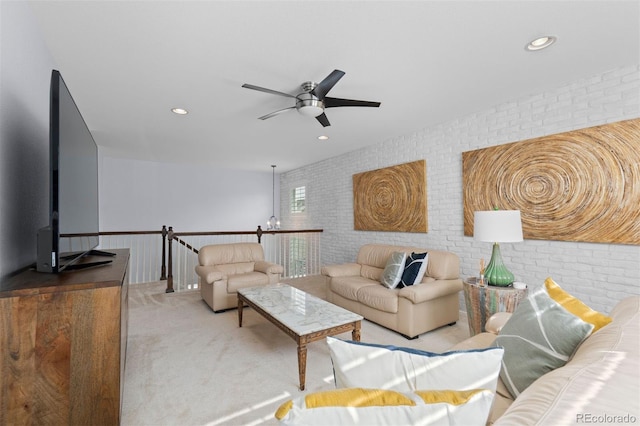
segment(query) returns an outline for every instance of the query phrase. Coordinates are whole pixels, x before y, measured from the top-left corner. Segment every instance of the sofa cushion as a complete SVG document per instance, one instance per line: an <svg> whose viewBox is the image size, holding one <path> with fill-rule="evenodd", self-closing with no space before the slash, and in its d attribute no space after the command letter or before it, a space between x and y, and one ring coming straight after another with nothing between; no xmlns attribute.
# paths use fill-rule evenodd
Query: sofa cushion
<svg viewBox="0 0 640 426"><path fill-rule="evenodd" d="M331 291L349 300L358 301L358 293L361 288L370 286L381 287L378 281L374 281L370 279L359 276L351 276L347 277L333 277L329 285Z"/></svg>
<svg viewBox="0 0 640 426"><path fill-rule="evenodd" d="M502 348L494 347L468 351L454 351L440 354L407 348L362 343L327 337L331 359L333 364L336 387L358 387L388 389L404 392L423 389L436 390L467 390L481 388L495 391L503 352Z"/></svg>
<svg viewBox="0 0 640 426"><path fill-rule="evenodd" d="M360 247L356 260L356 263L363 265L371 266L382 270L385 268L387 261L393 252L399 251L408 252L404 247L398 246L379 244L367 244Z"/></svg>
<svg viewBox="0 0 640 426"><path fill-rule="evenodd" d="M385 287L393 289L397 286L400 281L404 271L405 266L405 262L407 258L407 254L403 252L394 252L389 258L386 265L381 277L381 282Z"/></svg>
<svg viewBox="0 0 640 426"><path fill-rule="evenodd" d="M237 263L223 264L216 265L216 268L222 272L227 275L243 274L246 273L253 272L255 268L254 266L254 262L241 262Z"/></svg>
<svg viewBox="0 0 640 426"><path fill-rule="evenodd" d="M459 257L455 254L451 252L429 249L429 260L425 276L431 277L437 280L447 280L458 279L460 272Z"/></svg>
<svg viewBox="0 0 640 426"><path fill-rule="evenodd" d="M283 424L288 425L409 425L423 424L426 419L437 419L437 425L456 425L475 424L487 417L491 406L492 396L491 391L480 389L465 391L433 391L429 390L403 393L389 390L354 388L349 388L308 394L286 402L280 406L275 415Z"/></svg>
<svg viewBox="0 0 640 426"><path fill-rule="evenodd" d="M407 256L403 273L398 287L401 288L418 284L422 281L426 271L428 262L428 253L417 253L413 252Z"/></svg>
<svg viewBox="0 0 640 426"><path fill-rule="evenodd" d="M462 280L442 280L436 281L431 278L425 278L421 285L416 285L403 288L399 290L398 296L410 300L413 304L417 304L452 294L452 292L457 292L463 289Z"/></svg>
<svg viewBox="0 0 640 426"><path fill-rule="evenodd" d="M592 309L581 301L565 291L550 277L545 280L545 287L550 297L570 312L585 321L594 325L593 333L595 332L612 321L611 317L605 315Z"/></svg>
<svg viewBox="0 0 640 426"><path fill-rule="evenodd" d="M495 345L504 348L505 352L500 377L512 395L516 397L532 383L541 376L553 370L566 364L578 345L592 332L593 325L582 320L569 312L551 298L543 288L529 294L527 298L520 303L511 317L504 326L495 341Z"/></svg>
<svg viewBox="0 0 640 426"><path fill-rule="evenodd" d="M259 260L264 260L264 253L261 244L257 243L231 243L229 244L214 244L201 247L198 253L198 261L200 265L213 265L234 263L243 262L253 262Z"/></svg>
<svg viewBox="0 0 640 426"><path fill-rule="evenodd" d="M385 267L379 268L374 266L366 265L362 265L361 268L360 275L363 277L379 283L381 281L381 277Z"/></svg>
<svg viewBox="0 0 640 426"><path fill-rule="evenodd" d="M227 293L236 293L239 288L243 288L257 286L265 285L269 284L269 278L266 274L258 272L249 272L249 273L230 275L227 280Z"/></svg>
<svg viewBox="0 0 640 426"><path fill-rule="evenodd" d="M357 293L357 300L362 304L377 310L394 314L398 312L398 290L394 289L390 289L380 285L374 286L366 286L359 289Z"/></svg>
<svg viewBox="0 0 640 426"><path fill-rule="evenodd" d="M362 246L359 251L356 259L356 263L376 268L381 272L385 267L390 254L396 251L403 251L407 253L415 252L419 253L427 251L423 248L378 244L368 244ZM442 279L446 280L453 279L458 279L460 271L459 258L455 253L445 251L429 249L430 262L429 260L425 277L431 277L438 280ZM380 279L374 276L373 279Z"/></svg>

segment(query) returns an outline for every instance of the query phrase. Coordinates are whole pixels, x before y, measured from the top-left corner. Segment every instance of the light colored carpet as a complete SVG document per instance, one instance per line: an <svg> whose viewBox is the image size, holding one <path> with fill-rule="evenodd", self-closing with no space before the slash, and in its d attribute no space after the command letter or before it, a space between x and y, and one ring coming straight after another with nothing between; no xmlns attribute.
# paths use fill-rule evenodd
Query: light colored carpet
<svg viewBox="0 0 640 426"><path fill-rule="evenodd" d="M129 295L129 328L122 416L122 425L273 425L278 424L273 415L279 405L287 400L309 392L333 389L333 371L326 342L320 341L308 345L306 380L306 391L298 391L297 353L295 341L251 309L244 309L243 327L239 329L236 309L215 315L200 297L199 291L164 294L165 282L131 285ZM362 324L361 341L411 347L440 353L468 337L467 319L462 312L459 321L455 326L447 326L422 335L418 339L408 340L396 333L365 320ZM285 281L319 297L325 296L324 278L318 276ZM339 338L350 339L351 333L345 333Z"/></svg>

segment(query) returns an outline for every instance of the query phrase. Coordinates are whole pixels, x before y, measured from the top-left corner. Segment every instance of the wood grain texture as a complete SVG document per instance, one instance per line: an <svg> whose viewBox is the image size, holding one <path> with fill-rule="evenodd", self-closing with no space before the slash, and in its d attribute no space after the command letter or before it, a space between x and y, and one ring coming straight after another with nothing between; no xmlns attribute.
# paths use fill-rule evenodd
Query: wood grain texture
<svg viewBox="0 0 640 426"><path fill-rule="evenodd" d="M114 425L119 423L121 398L126 340L126 310L128 250L121 250L114 264L101 269L70 272L56 275L25 272L16 277L10 289L0 293L0 424L29 424ZM97 278L105 281L83 281Z"/></svg>
<svg viewBox="0 0 640 426"><path fill-rule="evenodd" d="M463 171L464 235L473 236L473 211L497 208L521 210L524 239L534 239L627 244L640 244L640 118L553 135L463 153Z"/></svg>
<svg viewBox="0 0 640 426"><path fill-rule="evenodd" d="M32 396L34 392L34 384L36 365L35 349L37 301L33 298L9 298L0 300L0 349L2 353L0 365L0 424L29 424L33 411Z"/></svg>
<svg viewBox="0 0 640 426"><path fill-rule="evenodd" d="M421 160L361 173L353 175L354 225L354 230L405 232L421 232L426 233L428 229L427 200L426 160Z"/></svg>
<svg viewBox="0 0 640 426"><path fill-rule="evenodd" d="M497 312L514 312L521 301L527 297L528 289L515 289L511 287L481 286L475 283L475 278L473 281L467 280L463 281L464 296L467 312L467 316L470 334L472 336L485 331L485 324L490 317Z"/></svg>
<svg viewBox="0 0 640 426"><path fill-rule="evenodd" d="M75 295L71 292L64 293L51 293L34 296L37 300L36 337L35 345L36 363L36 373L34 377L34 394L39 396L34 402L34 419L46 424L69 424L70 404L69 400L71 367L71 322Z"/></svg>

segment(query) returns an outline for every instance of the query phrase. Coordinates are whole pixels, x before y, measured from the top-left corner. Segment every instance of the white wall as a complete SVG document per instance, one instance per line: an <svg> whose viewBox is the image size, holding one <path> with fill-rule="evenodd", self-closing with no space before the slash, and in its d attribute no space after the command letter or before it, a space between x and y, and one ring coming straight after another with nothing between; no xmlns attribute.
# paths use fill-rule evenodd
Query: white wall
<svg viewBox="0 0 640 426"><path fill-rule="evenodd" d="M48 150L49 114L49 93L51 70L56 66L43 40L34 18L26 2L16 2L0 1L0 209L0 279L9 273L35 262L36 256L36 235L38 229L48 225L49 181L49 154Z"/></svg>
<svg viewBox="0 0 640 426"><path fill-rule="evenodd" d="M460 255L462 277L476 275L479 258L489 259L491 252L491 244L474 242L472 237L463 236L462 171L461 152L632 118L640 117L640 71L638 67L626 67L569 84L556 90L527 97L407 135L397 137L374 146L284 173L281 177L282 205L286 206L288 194L295 186L306 185L307 211L305 216L282 214L284 220L300 228L323 228L322 245L322 264L330 264L354 261L359 246L366 243L388 243L449 250ZM640 293L640 246L527 240L517 244L500 244L504 260L519 281L539 286L547 276L551 276L565 289L581 298L593 308L608 312L623 296ZM416 160L427 159L427 179L429 232L425 234L353 231L352 174Z"/></svg>
<svg viewBox="0 0 640 426"><path fill-rule="evenodd" d="M215 168L210 166L152 162L109 157L100 155L100 231L124 231L159 230L164 225L173 226L175 232L200 231L255 231L260 224L266 230L266 222L272 213L272 170L268 164L263 172L245 172ZM279 210L279 177L276 172L275 210Z"/></svg>

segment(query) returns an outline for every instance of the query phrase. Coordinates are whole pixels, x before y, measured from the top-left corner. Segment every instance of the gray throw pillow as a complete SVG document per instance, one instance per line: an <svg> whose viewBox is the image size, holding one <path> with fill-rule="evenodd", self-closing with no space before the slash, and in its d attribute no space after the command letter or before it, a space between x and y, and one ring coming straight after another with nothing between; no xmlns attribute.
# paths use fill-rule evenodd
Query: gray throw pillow
<svg viewBox="0 0 640 426"><path fill-rule="evenodd" d="M393 252L389 258L386 265L384 270L381 276L381 283L388 288L392 289L396 287L399 283L403 273L407 256L405 252Z"/></svg>
<svg viewBox="0 0 640 426"><path fill-rule="evenodd" d="M564 365L570 358L580 343L590 335L593 325L586 322L569 312L551 298L544 289L538 289L521 302L511 317L504 326L497 337L494 345L505 349L500 376L510 393L515 398L532 383L544 374Z"/></svg>

